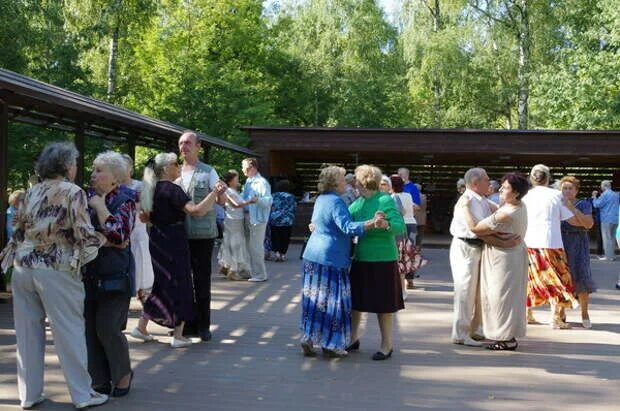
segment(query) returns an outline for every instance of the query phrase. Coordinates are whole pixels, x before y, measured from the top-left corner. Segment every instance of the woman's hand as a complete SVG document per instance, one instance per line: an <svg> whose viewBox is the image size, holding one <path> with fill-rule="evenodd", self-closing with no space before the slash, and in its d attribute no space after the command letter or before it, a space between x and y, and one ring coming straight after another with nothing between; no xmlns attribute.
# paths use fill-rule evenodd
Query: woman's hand
<svg viewBox="0 0 620 411"><path fill-rule="evenodd" d="M150 222L150 213L148 213L144 211L140 211L138 215L139 218L142 223L146 224Z"/></svg>
<svg viewBox="0 0 620 411"><path fill-rule="evenodd" d="M470 197L462 194L457 202L457 206L460 207L468 208L469 207L471 203L471 199Z"/></svg>
<svg viewBox="0 0 620 411"><path fill-rule="evenodd" d="M315 231L316 227L313 223L310 223L308 226L308 228L311 233Z"/></svg>
<svg viewBox="0 0 620 411"><path fill-rule="evenodd" d="M95 195L89 199L88 202L89 207L90 207L96 210L99 210L103 208L107 208L103 197L99 195Z"/></svg>
<svg viewBox="0 0 620 411"><path fill-rule="evenodd" d="M228 186L224 182L220 180L215 185L215 190L218 195L225 193L228 188Z"/></svg>

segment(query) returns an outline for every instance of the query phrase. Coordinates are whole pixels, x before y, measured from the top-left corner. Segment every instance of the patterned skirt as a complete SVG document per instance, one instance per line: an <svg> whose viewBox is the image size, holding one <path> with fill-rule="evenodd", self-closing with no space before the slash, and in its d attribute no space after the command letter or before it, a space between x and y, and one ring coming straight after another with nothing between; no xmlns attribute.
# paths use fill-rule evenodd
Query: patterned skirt
<svg viewBox="0 0 620 411"><path fill-rule="evenodd" d="M350 344L351 332L351 293L348 269L340 269L304 260L302 264L302 311L300 328L303 333L302 341L310 341L314 344L330 350L343 350Z"/></svg>
<svg viewBox="0 0 620 411"><path fill-rule="evenodd" d="M566 255L564 249L542 249L528 248L528 266L527 307L535 307L552 303L560 307L569 308L577 307L578 303L574 296L571 275L568 266Z"/></svg>

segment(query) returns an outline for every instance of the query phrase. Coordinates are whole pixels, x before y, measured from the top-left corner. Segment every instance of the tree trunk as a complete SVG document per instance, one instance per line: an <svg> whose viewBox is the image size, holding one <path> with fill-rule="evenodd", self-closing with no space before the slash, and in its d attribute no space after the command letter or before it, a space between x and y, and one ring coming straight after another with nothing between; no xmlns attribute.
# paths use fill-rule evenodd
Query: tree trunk
<svg viewBox="0 0 620 411"><path fill-rule="evenodd" d="M436 75L432 82L433 100L433 111L434 115L433 121L435 127L441 127L442 123L441 108L441 100L442 88L439 80ZM441 29L440 0L434 0L432 8L430 6L433 23L433 33L438 33Z"/></svg>
<svg viewBox="0 0 620 411"><path fill-rule="evenodd" d="M108 66L107 97L108 101L112 101L114 97L116 86L116 67L118 50L119 30L118 24L112 33L112 36L110 42L109 55Z"/></svg>
<svg viewBox="0 0 620 411"><path fill-rule="evenodd" d="M518 82L519 86L518 97L518 129L528 129L528 110L529 88L530 49L531 40L529 27L528 0L519 0L520 8L520 20L518 34L519 55L518 74Z"/></svg>

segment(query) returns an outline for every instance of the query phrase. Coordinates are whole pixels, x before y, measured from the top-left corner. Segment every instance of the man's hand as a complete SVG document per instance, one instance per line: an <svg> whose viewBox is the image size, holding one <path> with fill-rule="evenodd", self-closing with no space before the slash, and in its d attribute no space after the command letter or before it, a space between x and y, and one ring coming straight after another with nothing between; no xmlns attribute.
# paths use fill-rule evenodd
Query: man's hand
<svg viewBox="0 0 620 411"><path fill-rule="evenodd" d="M253 197L249 200L248 201L249 204L254 204L258 202L258 198L257 197Z"/></svg>
<svg viewBox="0 0 620 411"><path fill-rule="evenodd" d="M141 211L138 215L138 217L142 223L146 224L150 222L150 213L144 212L146 211Z"/></svg>
<svg viewBox="0 0 620 411"><path fill-rule="evenodd" d="M600 193L596 190L592 191L592 198L595 199L598 197L598 193Z"/></svg>

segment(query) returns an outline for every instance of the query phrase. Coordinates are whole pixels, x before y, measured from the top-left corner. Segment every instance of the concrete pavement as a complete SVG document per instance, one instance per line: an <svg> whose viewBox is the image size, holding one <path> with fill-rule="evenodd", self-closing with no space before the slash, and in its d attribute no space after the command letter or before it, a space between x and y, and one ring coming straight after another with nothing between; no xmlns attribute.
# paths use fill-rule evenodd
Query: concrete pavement
<svg viewBox="0 0 620 411"><path fill-rule="evenodd" d="M395 410L406 409L473 410L615 410L620 408L620 292L613 289L620 262L608 263L593 261L594 276L600 290L593 295L591 307L592 330L581 329L579 310L568 312L568 319L575 327L571 330L553 330L547 325L528 326L528 333L516 352L496 352L451 344L449 339L452 313L452 288L447 249L429 249L424 252L431 261L416 284L419 288L410 292L406 308L396 316L394 355L389 361L373 362L370 358L379 345L378 325L373 315L366 318L360 351L344 359L304 358L298 346L299 296L300 277L299 246L294 245L289 252L289 262L268 264L270 280L264 283L230 282L215 273L213 284L213 340L184 349L171 350L166 329L151 324L150 329L160 342L142 343L128 336L135 375L133 389L127 398L111 400L102 410L238 410L250 408L257 410ZM2 303L0 310L0 410L18 410L15 368L15 343L10 305ZM46 359L46 393L49 399L40 410L72 409L67 391L49 332ZM140 306L133 301L129 331L135 326ZM548 321L548 308L537 311L538 320Z"/></svg>

